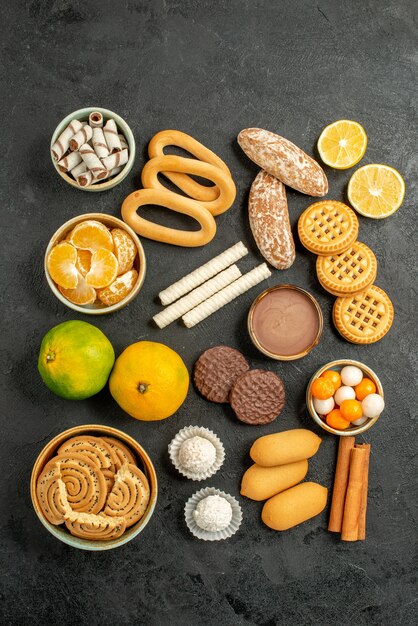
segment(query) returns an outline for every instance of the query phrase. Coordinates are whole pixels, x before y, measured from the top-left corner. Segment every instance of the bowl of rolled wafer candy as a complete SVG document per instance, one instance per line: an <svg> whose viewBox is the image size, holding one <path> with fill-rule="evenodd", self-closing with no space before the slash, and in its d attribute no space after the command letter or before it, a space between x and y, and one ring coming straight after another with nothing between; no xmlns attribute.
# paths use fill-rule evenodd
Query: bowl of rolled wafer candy
<svg viewBox="0 0 418 626"><path fill-rule="evenodd" d="M51 238L46 250L44 262L45 275L52 292L61 302L70 308L81 313L94 315L111 313L122 308L131 302L138 294L144 281L146 272L146 257L141 243L135 232L121 220L115 217L101 213L90 213L75 217L62 225Z"/></svg>
<svg viewBox="0 0 418 626"><path fill-rule="evenodd" d="M75 111L62 120L55 130L51 140L51 156L54 167L60 176L69 184L76 188L88 191L104 191L112 188L122 182L132 168L135 156L135 142L133 134L127 123L117 114L109 110L97 107L89 107Z"/></svg>
<svg viewBox="0 0 418 626"><path fill-rule="evenodd" d="M93 551L109 550L125 544L141 533L153 515L157 499L157 480L154 467L147 453L138 442L120 430L100 425L85 425L71 428L54 437L39 454L32 471L30 487L33 506L40 521L53 536L72 547Z"/></svg>

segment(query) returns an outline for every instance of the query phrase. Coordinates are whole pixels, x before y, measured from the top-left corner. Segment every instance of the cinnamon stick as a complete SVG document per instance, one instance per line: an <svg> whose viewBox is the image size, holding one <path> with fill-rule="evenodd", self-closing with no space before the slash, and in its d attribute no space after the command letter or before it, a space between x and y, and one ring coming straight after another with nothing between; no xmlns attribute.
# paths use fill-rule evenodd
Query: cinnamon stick
<svg viewBox="0 0 418 626"><path fill-rule="evenodd" d="M355 447L351 450L349 478L344 508L341 536L342 541L358 541L360 511L362 502L365 465L368 453L367 449L363 447Z"/></svg>
<svg viewBox="0 0 418 626"><path fill-rule="evenodd" d="M366 457L364 462L363 475L362 495L361 502L359 518L358 529L358 540L364 540L366 537L366 515L368 496L368 482L369 466L370 452L371 448L370 444L362 444L354 447L359 447L366 450Z"/></svg>
<svg viewBox="0 0 418 626"><path fill-rule="evenodd" d="M344 512L344 507L348 482L351 452L354 447L355 442L355 438L350 436L342 436L339 440L339 444L333 491L330 515L328 529L331 532L341 532Z"/></svg>

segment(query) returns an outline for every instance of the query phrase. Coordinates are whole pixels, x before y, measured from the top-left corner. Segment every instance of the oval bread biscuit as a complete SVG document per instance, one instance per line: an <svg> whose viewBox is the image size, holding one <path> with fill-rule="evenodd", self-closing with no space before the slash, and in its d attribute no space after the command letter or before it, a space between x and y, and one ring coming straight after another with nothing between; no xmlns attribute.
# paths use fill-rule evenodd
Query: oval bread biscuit
<svg viewBox="0 0 418 626"><path fill-rule="evenodd" d="M306 482L295 486L272 497L265 504L262 511L262 521L270 528L274 530L284 531L306 521L322 512L326 506L328 489L316 483L310 482Z"/></svg>
<svg viewBox="0 0 418 626"><path fill-rule="evenodd" d="M240 494L248 498L257 501L265 500L297 484L304 479L308 470L308 461L305 459L299 462L273 467L263 467L256 464L252 465L244 474L242 480Z"/></svg>
<svg viewBox="0 0 418 626"><path fill-rule="evenodd" d="M255 463L264 467L271 467L295 462L312 457L318 450L322 440L316 434L309 430L305 429L295 429L260 437L253 444L250 450L250 456Z"/></svg>
<svg viewBox="0 0 418 626"><path fill-rule="evenodd" d="M293 263L295 259L295 247L290 224L285 187L279 180L262 169L253 182L250 192L248 206L250 226L258 248L267 262L277 269L288 269Z"/></svg>
<svg viewBox="0 0 418 626"><path fill-rule="evenodd" d="M328 182L324 172L318 163L297 146L285 138L266 130L258 128L249 128L241 131L238 136L238 143L249 158L263 169L290 187L311 196L324 196L328 191Z"/></svg>

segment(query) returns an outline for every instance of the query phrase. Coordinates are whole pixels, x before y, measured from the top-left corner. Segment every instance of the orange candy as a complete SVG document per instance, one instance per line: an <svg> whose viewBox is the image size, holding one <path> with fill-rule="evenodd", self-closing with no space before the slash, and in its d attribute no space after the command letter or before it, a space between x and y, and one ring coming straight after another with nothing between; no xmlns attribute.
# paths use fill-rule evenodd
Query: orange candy
<svg viewBox="0 0 418 626"><path fill-rule="evenodd" d="M358 400L352 399L347 399L342 402L340 407L340 411L344 419L345 419L351 422L361 418L363 413L361 404Z"/></svg>
<svg viewBox="0 0 418 626"><path fill-rule="evenodd" d="M341 378L340 373L334 370L326 370L321 376L321 377L329 380L333 383L334 389L335 392L341 385Z"/></svg>
<svg viewBox="0 0 418 626"><path fill-rule="evenodd" d="M338 430L345 430L350 426L350 422L344 418L342 414L340 409L333 409L326 417L326 422L329 426Z"/></svg>
<svg viewBox="0 0 418 626"><path fill-rule="evenodd" d="M356 394L356 398L361 401L368 395L376 392L376 387L375 383L371 380L367 378L363 378L359 384L354 387Z"/></svg>
<svg viewBox="0 0 418 626"><path fill-rule="evenodd" d="M313 381L311 388L311 392L313 397L318 399L322 399L324 400L329 398L334 395L334 386L333 382L329 379L324 378L320 377Z"/></svg>

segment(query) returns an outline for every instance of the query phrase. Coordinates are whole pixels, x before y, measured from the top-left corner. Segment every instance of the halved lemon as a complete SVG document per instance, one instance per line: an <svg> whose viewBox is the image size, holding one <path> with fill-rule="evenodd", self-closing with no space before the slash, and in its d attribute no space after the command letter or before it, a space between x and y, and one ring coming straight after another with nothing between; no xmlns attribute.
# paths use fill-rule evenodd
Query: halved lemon
<svg viewBox="0 0 418 626"><path fill-rule="evenodd" d="M405 192L405 184L403 179L399 172L390 166L379 164L369 164L358 169L352 176L349 182L347 192L349 201L355 210L362 215L376 219L383 219L393 214L401 206Z"/></svg>
<svg viewBox="0 0 418 626"><path fill-rule="evenodd" d="M349 120L339 120L325 127L320 136L317 145L320 156L324 163L336 169L347 169L355 165L361 160L365 153L367 146L368 139L364 129L359 123Z"/></svg>

